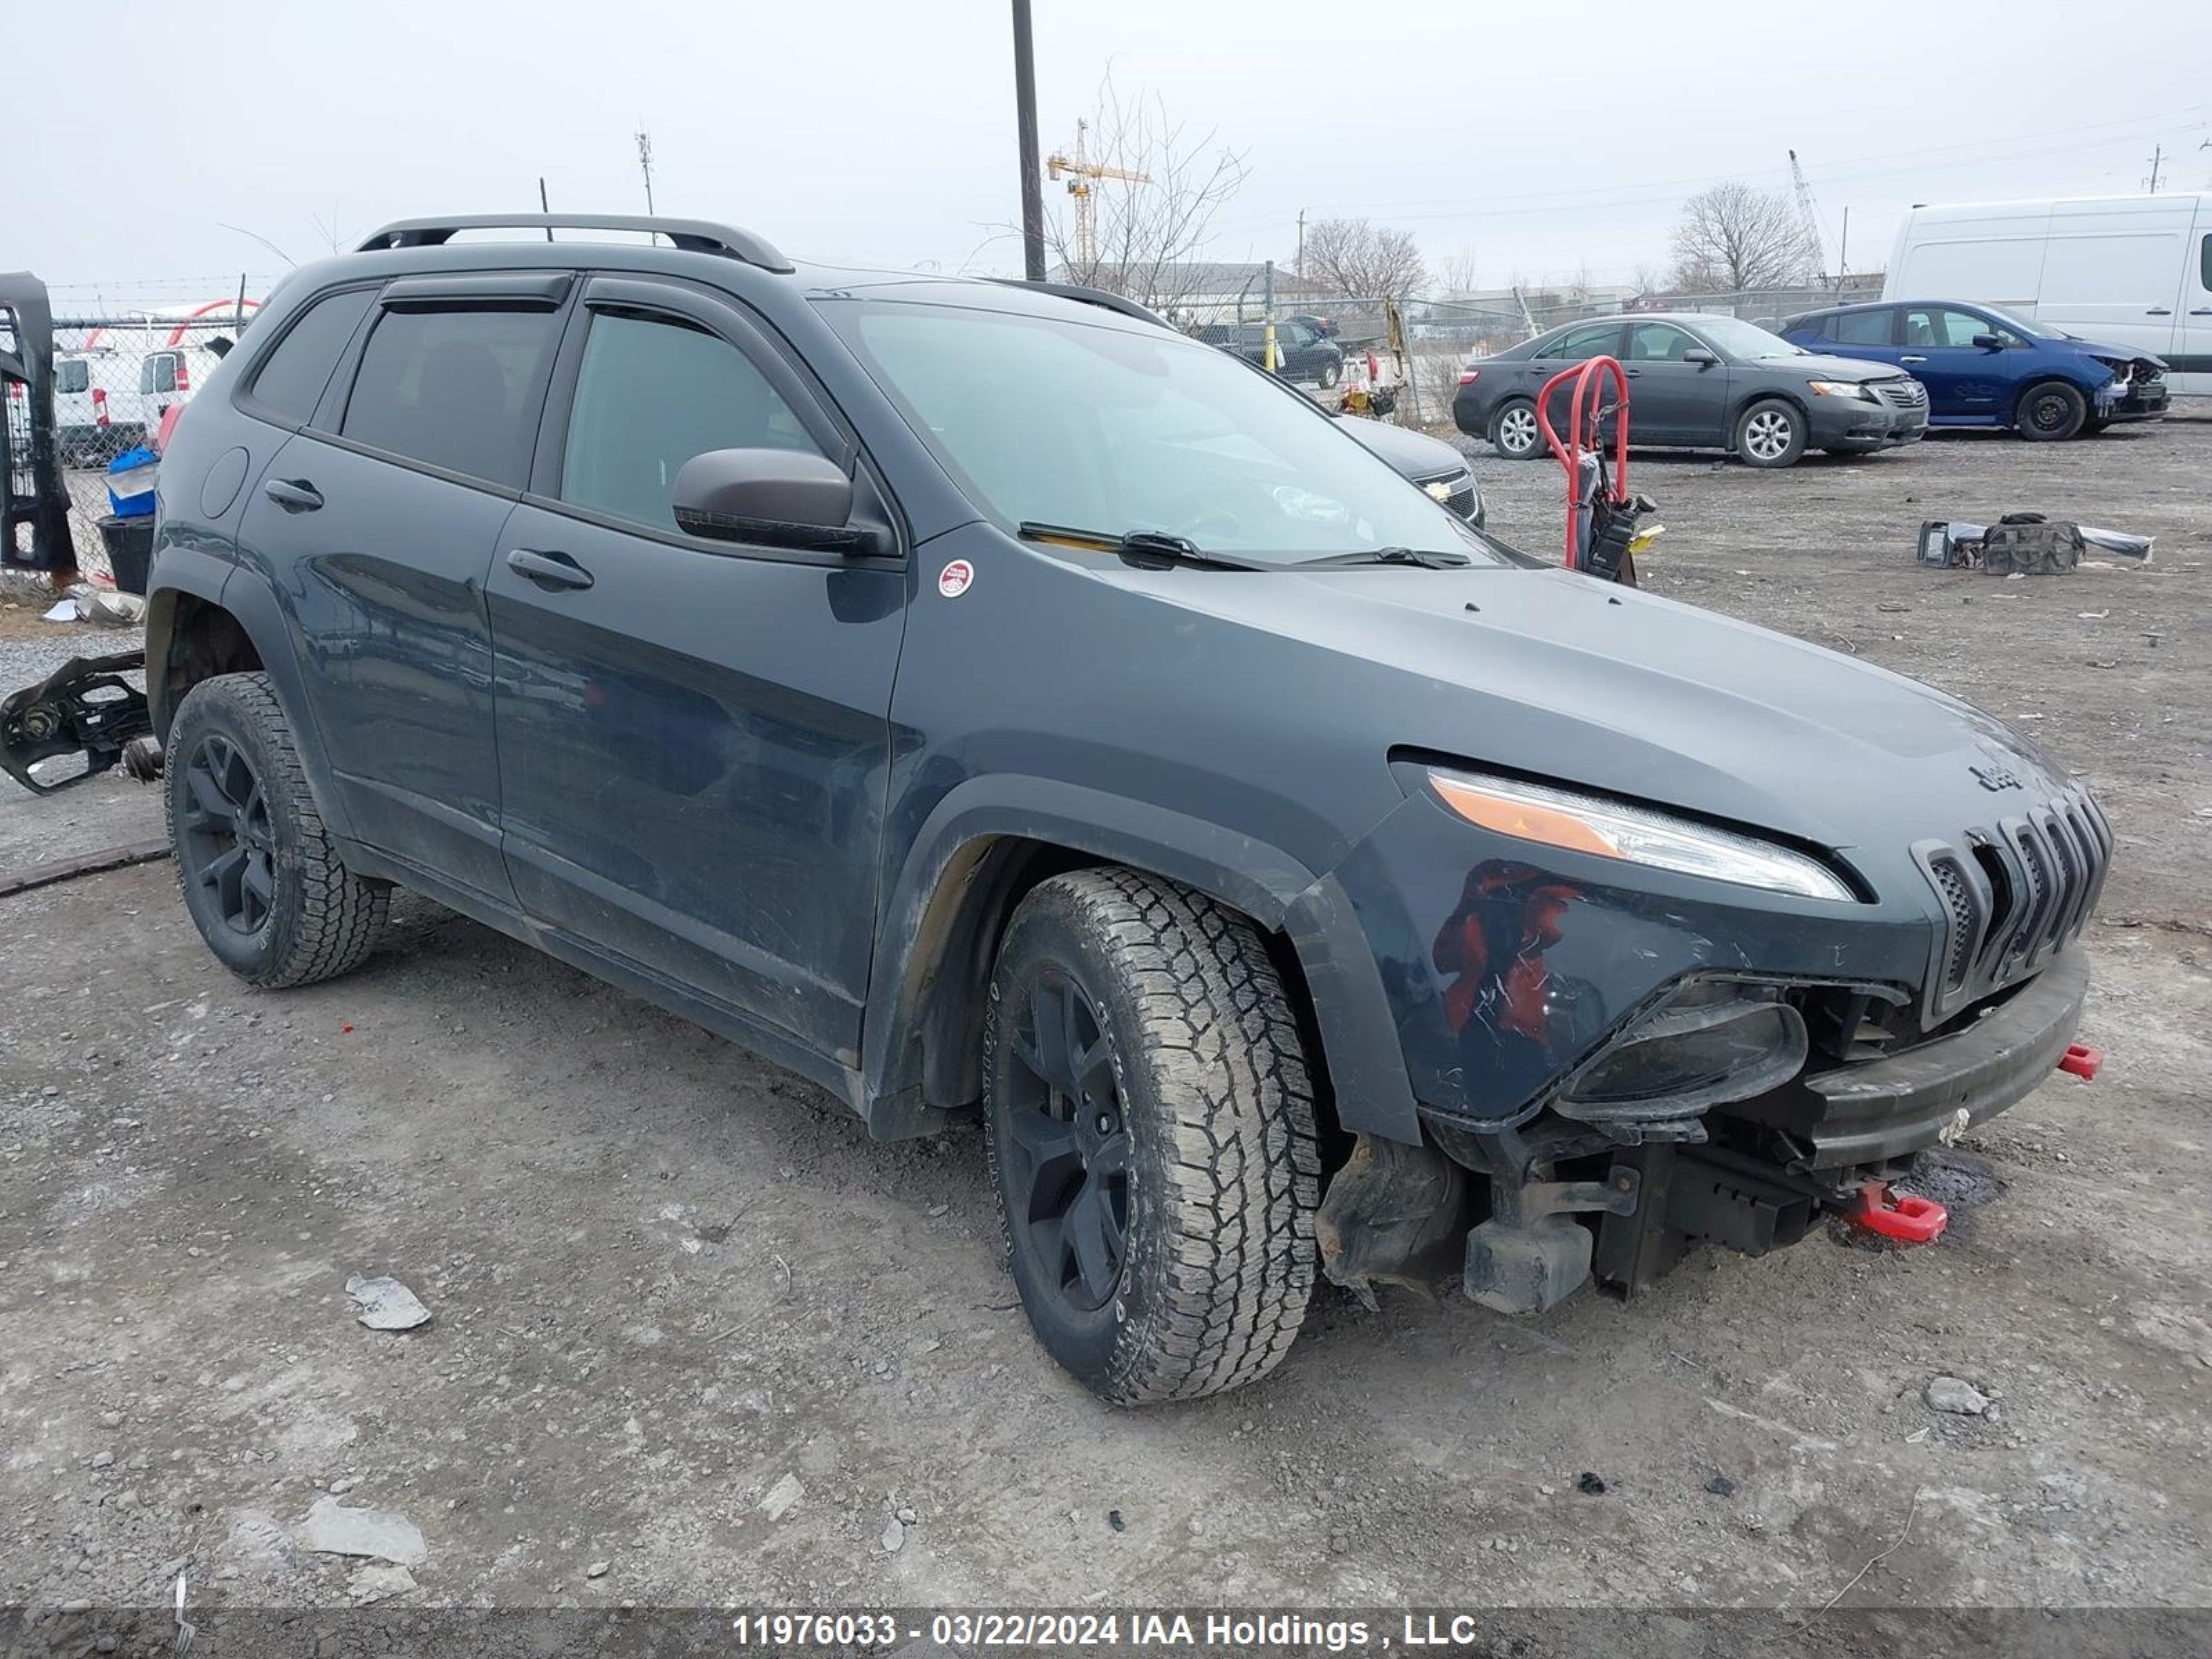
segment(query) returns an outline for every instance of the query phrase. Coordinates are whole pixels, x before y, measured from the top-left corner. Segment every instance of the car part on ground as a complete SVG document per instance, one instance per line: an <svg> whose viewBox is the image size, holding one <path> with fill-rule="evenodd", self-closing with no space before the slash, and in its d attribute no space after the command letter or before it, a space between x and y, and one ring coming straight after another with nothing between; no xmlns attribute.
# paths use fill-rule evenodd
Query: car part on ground
<svg viewBox="0 0 2212 1659"><path fill-rule="evenodd" d="M1920 385L1896 368L1810 354L1764 329L1732 317L1686 313L1632 313L1566 325L1492 356L1470 362L1462 372L1452 411L1461 431L1487 439L1505 459L1528 459L1543 447L1535 404L1540 389L1567 368L1605 356L1619 360L1626 380L1635 381L1638 447L1726 449L1753 466L1793 465L1808 447L1838 454L1863 453L1915 442L1926 430L1927 398ZM1564 393L1547 394L1544 409L1556 425L1565 420Z"/></svg>
<svg viewBox="0 0 2212 1659"><path fill-rule="evenodd" d="M1927 520L1921 525L1916 556L1918 563L1942 568L1988 568L1984 558L1984 543L1990 526L1966 520ZM2085 526L2065 526L2079 538L2081 546L2069 568L2079 562L2078 555L2091 547L2148 565L2153 558L2155 538ZM2007 514L2003 523L2022 525L2045 522L2041 514Z"/></svg>
<svg viewBox="0 0 2212 1659"><path fill-rule="evenodd" d="M147 620L149 688L189 908L216 956L254 983L305 982L359 960L398 882L799 1070L894 1139L985 1113L1023 1301L1047 1346L1109 1399L1185 1398L1260 1375L1289 1343L1316 1262L1355 1287L1421 1275L1456 1254L1462 1281L1492 1305L1542 1306L1589 1279L1637 1289L1698 1239L1774 1249L2033 1088L2066 1054L2087 988L2080 939L2112 857L2112 834L2081 785L1996 720L1849 657L1553 567L1479 536L1300 394L1109 297L988 283L790 267L756 237L714 226L521 215L510 240L447 241L456 224L419 221L289 278L216 385L187 407L167 448ZM1796 357L1747 377L1747 408L1792 375L1813 436L1911 428L1910 380ZM1626 364L1639 442L1680 386L1734 368L1646 331ZM1602 465L1588 489L1593 566L1626 481ZM531 240L541 228L660 230L664 245Z"/></svg>
<svg viewBox="0 0 2212 1659"><path fill-rule="evenodd" d="M0 568L50 572L64 580L75 573L76 559L69 521L69 500L61 479L55 398L55 368L51 306L45 284L28 271L0 274L0 309L12 349L0 352Z"/></svg>
<svg viewBox="0 0 2212 1659"><path fill-rule="evenodd" d="M124 759L126 749L153 730L146 695L124 676L143 672L146 660L142 651L91 659L74 658L43 680L9 695L0 705L0 768L33 793L51 794L105 773ZM60 777L38 770L47 763L73 756L82 756L82 769Z"/></svg>

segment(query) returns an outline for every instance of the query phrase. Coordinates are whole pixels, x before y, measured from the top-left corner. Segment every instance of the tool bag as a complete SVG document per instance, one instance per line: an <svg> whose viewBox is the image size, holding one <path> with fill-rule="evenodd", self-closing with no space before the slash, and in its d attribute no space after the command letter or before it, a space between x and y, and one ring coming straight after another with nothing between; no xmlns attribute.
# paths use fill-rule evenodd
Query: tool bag
<svg viewBox="0 0 2212 1659"><path fill-rule="evenodd" d="M1987 573L1998 575L2064 574L2074 570L2080 562L2086 543L2077 525L2051 520L2035 513L2008 514L1986 530L1982 543L1981 568Z"/></svg>

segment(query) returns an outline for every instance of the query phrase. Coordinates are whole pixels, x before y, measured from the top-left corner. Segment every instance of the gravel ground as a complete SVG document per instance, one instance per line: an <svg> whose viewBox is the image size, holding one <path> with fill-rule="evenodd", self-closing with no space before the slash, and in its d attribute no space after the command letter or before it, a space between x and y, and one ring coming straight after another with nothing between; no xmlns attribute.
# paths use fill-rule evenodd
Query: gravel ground
<svg viewBox="0 0 2212 1659"><path fill-rule="evenodd" d="M0 1603L146 1602L185 1567L210 1605L334 1606L396 1588L301 1539L319 1499L403 1513L425 1543L400 1604L1328 1601L1818 1607L1850 1585L1845 1606L2204 1607L2212 1597L2212 1316L2205 1085L2212 1075L2211 703L2211 422L2179 420L2061 447L1962 437L1773 476L1681 458L1637 461L1670 530L1650 585L1926 678L2021 722L2097 785L2119 834L2118 865L2091 939L2098 981L2084 1033L2112 1057L2096 1085L2062 1077L1966 1141L1944 1172L1957 1220L1936 1248L1877 1252L1832 1234L1758 1261L1707 1251L1632 1304L1585 1294L1533 1322L1399 1294L1374 1314L1328 1293L1275 1376L1232 1397L1129 1414L1099 1407L1043 1359L1000 1269L979 1133L883 1146L811 1085L427 902L403 902L387 945L356 976L291 995L249 992L215 967L182 915L166 865L112 872L0 903ZM1917 523L2034 507L2160 536L2153 566L2012 582L1914 568ZM0 783L1 841L130 839L153 793L124 787L33 803ZM1557 534L1556 472L1485 460L1494 525L1533 546ZM406 1335L364 1330L346 1300L347 1276L391 1273L434 1315ZM1986 1413L1933 1411L1942 1377L1972 1385ZM7 641L0 666L17 677L52 648Z"/></svg>

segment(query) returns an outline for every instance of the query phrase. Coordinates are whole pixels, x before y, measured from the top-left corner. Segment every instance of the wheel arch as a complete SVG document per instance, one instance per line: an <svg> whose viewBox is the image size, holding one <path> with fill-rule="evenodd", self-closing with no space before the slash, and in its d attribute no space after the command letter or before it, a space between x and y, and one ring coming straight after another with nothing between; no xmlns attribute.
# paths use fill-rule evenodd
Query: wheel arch
<svg viewBox="0 0 2212 1659"><path fill-rule="evenodd" d="M1320 878L1280 849L1179 813L1086 788L1032 778L974 779L940 805L919 836L879 915L878 940L900 942L895 954L879 945L864 1028L863 1054L871 1134L880 1139L925 1133L981 1096L983 1018L997 947L1017 905L1038 884L1067 870L1115 864L1183 884L1250 919L1261 934L1306 1030L1327 1127L1418 1142L1420 1133L1410 1084L1379 975L1350 903L1330 879Z"/></svg>

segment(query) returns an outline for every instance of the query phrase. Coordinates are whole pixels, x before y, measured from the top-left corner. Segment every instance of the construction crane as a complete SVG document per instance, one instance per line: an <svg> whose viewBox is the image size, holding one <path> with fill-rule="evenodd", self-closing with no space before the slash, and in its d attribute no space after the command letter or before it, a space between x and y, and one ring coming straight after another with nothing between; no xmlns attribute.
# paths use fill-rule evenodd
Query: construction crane
<svg viewBox="0 0 2212 1659"><path fill-rule="evenodd" d="M1151 183L1148 173L1107 167L1088 160L1086 153L1087 122L1079 118L1073 156L1056 152L1047 159L1048 174L1055 182L1066 178L1066 191L1074 199L1076 217L1074 245L1075 263L1087 273L1097 258L1097 227L1093 186L1097 180L1111 179L1139 184Z"/></svg>
<svg viewBox="0 0 2212 1659"><path fill-rule="evenodd" d="M1816 265L1816 275L1826 275L1826 258L1821 230L1810 188L1793 148L1788 153L1796 204Z"/></svg>

